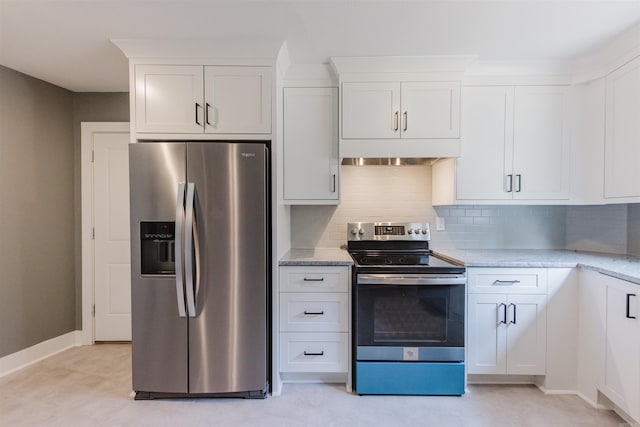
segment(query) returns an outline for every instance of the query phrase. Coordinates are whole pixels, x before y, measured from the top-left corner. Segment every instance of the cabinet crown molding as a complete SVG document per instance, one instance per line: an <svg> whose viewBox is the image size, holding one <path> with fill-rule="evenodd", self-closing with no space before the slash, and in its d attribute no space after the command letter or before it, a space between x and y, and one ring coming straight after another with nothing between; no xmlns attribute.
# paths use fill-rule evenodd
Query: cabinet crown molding
<svg viewBox="0 0 640 427"><path fill-rule="evenodd" d="M281 54L281 50L286 48L285 40L267 39L222 38L218 39L111 39L112 43L118 47L128 59L163 58L176 58L180 59L191 58L264 58L275 59Z"/></svg>
<svg viewBox="0 0 640 427"><path fill-rule="evenodd" d="M477 55L443 55L439 56L399 56L377 57L334 57L330 58L330 63L338 75L356 73L420 73L443 72L455 72L460 73L465 71L468 67L477 57Z"/></svg>

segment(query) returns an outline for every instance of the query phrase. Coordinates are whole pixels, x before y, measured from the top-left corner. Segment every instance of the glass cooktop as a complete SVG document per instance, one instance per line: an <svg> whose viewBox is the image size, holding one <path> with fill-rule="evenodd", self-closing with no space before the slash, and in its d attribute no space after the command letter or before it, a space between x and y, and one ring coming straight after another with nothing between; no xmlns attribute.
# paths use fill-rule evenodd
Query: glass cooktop
<svg viewBox="0 0 640 427"><path fill-rule="evenodd" d="M419 253L413 252L381 252L368 251L364 252L350 252L357 265L364 266L410 266L433 267L459 267L459 266L448 262L435 256L430 252L423 252Z"/></svg>

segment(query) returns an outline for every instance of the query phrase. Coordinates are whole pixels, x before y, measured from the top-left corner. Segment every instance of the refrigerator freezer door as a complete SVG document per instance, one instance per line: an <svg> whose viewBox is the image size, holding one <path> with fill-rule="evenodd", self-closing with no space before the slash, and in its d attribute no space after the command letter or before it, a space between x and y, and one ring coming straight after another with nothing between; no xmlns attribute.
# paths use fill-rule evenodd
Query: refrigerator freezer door
<svg viewBox="0 0 640 427"><path fill-rule="evenodd" d="M195 183L195 220L197 249L193 263L196 318L189 318L190 341L189 346L189 393L234 393L265 390L267 373L267 177L265 144L256 143L189 143L187 149L188 181Z"/></svg>
<svg viewBox="0 0 640 427"><path fill-rule="evenodd" d="M186 393L188 389L187 319L179 316L175 276L141 275L140 221L156 221L167 222L176 221L176 208L179 184L186 181L186 145L182 143L138 143L130 145L130 156L132 287L132 337L133 389L138 392ZM182 230L175 229L175 240L179 239Z"/></svg>

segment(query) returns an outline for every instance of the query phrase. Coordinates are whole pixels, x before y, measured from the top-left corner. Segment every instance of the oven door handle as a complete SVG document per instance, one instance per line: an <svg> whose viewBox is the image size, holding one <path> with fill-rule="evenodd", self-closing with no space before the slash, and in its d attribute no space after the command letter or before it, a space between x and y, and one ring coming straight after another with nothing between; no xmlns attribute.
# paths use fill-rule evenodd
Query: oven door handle
<svg viewBox="0 0 640 427"><path fill-rule="evenodd" d="M457 274L453 275L448 275L444 274L438 275L386 274L357 274L357 285L444 285L462 285L466 284L466 276Z"/></svg>

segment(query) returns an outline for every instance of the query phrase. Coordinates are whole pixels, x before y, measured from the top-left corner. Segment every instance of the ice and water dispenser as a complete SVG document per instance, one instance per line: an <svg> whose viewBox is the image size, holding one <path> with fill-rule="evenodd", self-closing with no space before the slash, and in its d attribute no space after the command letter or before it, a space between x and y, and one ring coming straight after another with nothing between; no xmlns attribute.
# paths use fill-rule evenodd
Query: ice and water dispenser
<svg viewBox="0 0 640 427"><path fill-rule="evenodd" d="M140 222L141 254L141 273L152 275L175 275L175 222Z"/></svg>

